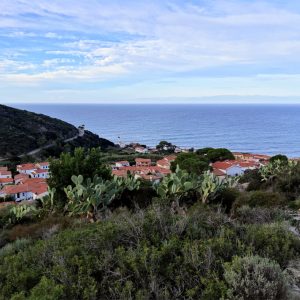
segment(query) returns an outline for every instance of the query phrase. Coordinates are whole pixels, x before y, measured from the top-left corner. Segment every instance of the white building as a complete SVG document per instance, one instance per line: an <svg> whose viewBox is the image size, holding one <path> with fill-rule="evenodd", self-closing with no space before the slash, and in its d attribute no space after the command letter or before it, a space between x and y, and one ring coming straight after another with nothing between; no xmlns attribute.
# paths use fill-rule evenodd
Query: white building
<svg viewBox="0 0 300 300"><path fill-rule="evenodd" d="M33 194L29 189L27 185L7 185L1 190L0 191L0 197L6 197L11 196L15 201L19 202L25 200L32 200L33 198Z"/></svg>
<svg viewBox="0 0 300 300"><path fill-rule="evenodd" d="M17 171L21 174L26 174L31 175L31 173L33 173L36 169L37 171L37 166L36 168L35 164L23 164L21 165L17 165Z"/></svg>
<svg viewBox="0 0 300 300"><path fill-rule="evenodd" d="M0 179L3 179L12 178L12 173L9 171L3 170L1 171L0 172Z"/></svg>
<svg viewBox="0 0 300 300"><path fill-rule="evenodd" d="M141 147L136 147L135 150L135 152L139 153L146 154L149 152L147 148Z"/></svg>
<svg viewBox="0 0 300 300"><path fill-rule="evenodd" d="M129 167L130 165L131 164L127 161L117 161L119 162L115 162L115 167L119 168L124 167Z"/></svg>
<svg viewBox="0 0 300 300"><path fill-rule="evenodd" d="M45 179L49 178L49 174L48 170L36 169L38 170L36 170L31 173L31 177L34 178L45 178Z"/></svg>

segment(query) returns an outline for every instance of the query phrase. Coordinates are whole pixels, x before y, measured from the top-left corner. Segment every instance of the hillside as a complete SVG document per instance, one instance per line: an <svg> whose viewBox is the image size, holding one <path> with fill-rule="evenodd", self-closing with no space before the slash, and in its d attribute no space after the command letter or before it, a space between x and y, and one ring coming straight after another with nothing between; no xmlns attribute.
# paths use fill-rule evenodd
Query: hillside
<svg viewBox="0 0 300 300"><path fill-rule="evenodd" d="M25 154L38 148L53 144L61 143L65 140L77 136L78 132L76 127L64 121L44 115L17 109L2 105L0 105L0 157L10 157ZM90 147L90 146L106 148L114 145L113 143L94 134L87 131L84 136L73 140L68 144L71 144Z"/></svg>

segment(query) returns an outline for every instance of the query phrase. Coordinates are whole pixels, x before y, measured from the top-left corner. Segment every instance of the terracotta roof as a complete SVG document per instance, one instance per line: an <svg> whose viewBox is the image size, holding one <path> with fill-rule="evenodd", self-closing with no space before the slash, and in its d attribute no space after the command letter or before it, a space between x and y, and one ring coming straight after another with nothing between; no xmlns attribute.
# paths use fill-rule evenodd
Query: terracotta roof
<svg viewBox="0 0 300 300"><path fill-rule="evenodd" d="M112 174L117 176L124 177L122 176L127 176L127 171L123 169L121 170L112 170Z"/></svg>
<svg viewBox="0 0 300 300"><path fill-rule="evenodd" d="M149 173L154 174L160 174L158 173L165 175L169 174L172 172L170 170L156 166L131 166L127 167L123 167L118 170L113 170L112 173L113 175L122 176L126 176L128 171L132 174L136 174L141 175L139 174L144 174L148 175Z"/></svg>
<svg viewBox="0 0 300 300"><path fill-rule="evenodd" d="M151 164L151 159L141 158L136 158L135 161L138 162L145 162L149 163L150 162Z"/></svg>
<svg viewBox="0 0 300 300"><path fill-rule="evenodd" d="M19 165L18 164L17 169L27 170L31 170L36 169L36 166L34 164L28 163L30 164L25 164Z"/></svg>
<svg viewBox="0 0 300 300"><path fill-rule="evenodd" d="M225 170L235 165L238 165L238 161L233 160L230 160L226 161L218 161L212 164L212 167L218 169Z"/></svg>
<svg viewBox="0 0 300 300"><path fill-rule="evenodd" d="M30 186L29 187L29 188L34 194L39 195L47 192L48 190L48 185L45 183L40 183L42 184L37 184Z"/></svg>
<svg viewBox="0 0 300 300"><path fill-rule="evenodd" d="M18 174L14 176L15 181L16 180L25 179L29 178L29 175L25 174Z"/></svg>
<svg viewBox="0 0 300 300"><path fill-rule="evenodd" d="M0 184L9 183L13 183L13 179L11 178L0 178Z"/></svg>
<svg viewBox="0 0 300 300"><path fill-rule="evenodd" d="M175 160L177 156L173 154L172 154L170 155L169 155L163 158L165 160L169 162L175 161Z"/></svg>
<svg viewBox="0 0 300 300"><path fill-rule="evenodd" d="M29 192L29 188L28 185L6 185L6 187L5 185L1 191L1 193L8 194L8 195L20 193L25 192Z"/></svg>
<svg viewBox="0 0 300 300"><path fill-rule="evenodd" d="M227 174L223 171L219 169L215 168L213 170L213 174L217 176L223 176Z"/></svg>
<svg viewBox="0 0 300 300"><path fill-rule="evenodd" d="M162 160L159 160L155 163L158 165L169 167L170 166L170 162L164 159L160 159Z"/></svg>
<svg viewBox="0 0 300 300"><path fill-rule="evenodd" d="M2 167L4 166L0 167L0 172L3 171L8 171L8 168L6 166Z"/></svg>
<svg viewBox="0 0 300 300"><path fill-rule="evenodd" d="M24 179L23 182L22 180L23 184L29 184L29 185L42 183L46 183L46 179L42 178L26 178L28 179Z"/></svg>
<svg viewBox="0 0 300 300"><path fill-rule="evenodd" d="M41 163L37 163L37 165L43 166L47 166L51 163L47 162L39 162Z"/></svg>
<svg viewBox="0 0 300 300"><path fill-rule="evenodd" d="M0 175L10 175L11 176L12 175L11 171L7 171L3 170L4 171L0 171Z"/></svg>

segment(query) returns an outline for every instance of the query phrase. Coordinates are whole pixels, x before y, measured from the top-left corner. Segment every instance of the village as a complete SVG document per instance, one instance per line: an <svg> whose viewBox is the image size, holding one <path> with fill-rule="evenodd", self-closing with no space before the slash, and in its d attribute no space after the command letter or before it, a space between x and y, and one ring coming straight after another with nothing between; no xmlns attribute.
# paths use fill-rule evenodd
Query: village
<svg viewBox="0 0 300 300"><path fill-rule="evenodd" d="M13 201L20 202L24 200L30 201L42 198L48 194L48 187L47 180L49 177L49 162L41 162L36 164L30 163L18 165L16 166L17 173L14 177L11 171L9 171L7 167L0 167L0 198L4 199L4 201Z"/></svg>
<svg viewBox="0 0 300 300"><path fill-rule="evenodd" d="M29 163L17 165L16 169L17 173L14 177L7 167L0 167L0 197L5 201L11 201L20 202L24 200L30 201L42 198L48 194L48 190L47 179L51 176L49 170L49 162L42 162L38 163ZM122 177L127 177L129 174L135 177L155 184L160 182L162 178L172 173L171 169L171 165L176 159L178 153L188 152L188 149L173 149L173 153L166 155L161 159L153 161L149 158L145 158L151 149L139 145L133 147L134 151L142 156L134 159L134 164L130 164L128 160L117 161L109 165L113 176ZM257 169L267 164L271 157L267 155L233 152L234 160L217 161L210 164L210 171L221 180L229 176L241 176L245 171ZM151 150L156 152L156 149Z"/></svg>

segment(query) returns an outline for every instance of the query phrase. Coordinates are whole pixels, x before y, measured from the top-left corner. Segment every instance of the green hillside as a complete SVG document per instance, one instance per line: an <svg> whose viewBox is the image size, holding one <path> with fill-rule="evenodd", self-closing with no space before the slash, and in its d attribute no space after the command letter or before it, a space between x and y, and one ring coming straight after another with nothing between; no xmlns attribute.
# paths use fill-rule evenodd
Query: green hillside
<svg viewBox="0 0 300 300"><path fill-rule="evenodd" d="M35 149L49 145L53 143L63 143L64 140L71 138L77 135L78 131L76 127L64 121L44 115L13 108L4 105L0 105L0 157L8 157L25 154ZM110 146L114 146L114 144L108 140L99 138L97 135L87 132L83 137L73 140L71 144L90 147L91 146L101 146L102 148L106 148Z"/></svg>

